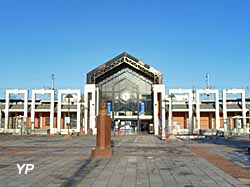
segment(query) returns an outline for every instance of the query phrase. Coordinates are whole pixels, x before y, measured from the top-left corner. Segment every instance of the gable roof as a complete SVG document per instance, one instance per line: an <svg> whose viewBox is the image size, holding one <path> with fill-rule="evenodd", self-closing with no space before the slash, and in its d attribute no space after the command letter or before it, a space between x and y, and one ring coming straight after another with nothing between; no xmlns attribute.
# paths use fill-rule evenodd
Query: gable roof
<svg viewBox="0 0 250 187"><path fill-rule="evenodd" d="M91 71L87 74L87 83L90 84L97 84L102 80L112 75L122 69L127 67L146 77L151 80L154 84L162 84L163 79L162 77L162 73L159 71L141 61L125 52L117 56L100 66Z"/></svg>

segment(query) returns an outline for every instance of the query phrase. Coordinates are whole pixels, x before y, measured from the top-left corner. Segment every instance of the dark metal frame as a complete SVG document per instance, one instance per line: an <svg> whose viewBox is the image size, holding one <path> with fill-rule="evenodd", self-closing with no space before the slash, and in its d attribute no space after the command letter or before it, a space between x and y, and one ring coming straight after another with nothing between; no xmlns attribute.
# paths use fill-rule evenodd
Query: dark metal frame
<svg viewBox="0 0 250 187"><path fill-rule="evenodd" d="M132 69L138 73L141 74L149 79L155 84L162 84L163 80L163 78L161 72L157 71L153 71L151 70L149 65L145 64L134 57L126 53L121 54L102 65L93 70L87 74L87 83L90 84L97 84L106 78L124 68L124 67L128 67Z"/></svg>

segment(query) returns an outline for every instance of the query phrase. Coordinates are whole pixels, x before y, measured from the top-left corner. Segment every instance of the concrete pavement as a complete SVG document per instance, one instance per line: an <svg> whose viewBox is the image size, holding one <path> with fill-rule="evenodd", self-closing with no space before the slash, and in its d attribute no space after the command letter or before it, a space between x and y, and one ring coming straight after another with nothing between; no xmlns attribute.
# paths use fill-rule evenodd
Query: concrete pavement
<svg viewBox="0 0 250 187"><path fill-rule="evenodd" d="M0 186L7 187L21 186L26 187L32 186L39 187L49 186L52 187L98 187L105 186L109 187L148 186L191 187L245 187L244 183L230 174L225 172L224 169L218 166L209 159L204 157L192 148L201 147L209 151L210 148L219 152L220 147L208 143L204 144L200 142L188 141L181 142L177 141L167 143L160 140L154 136L128 136L112 137L114 156L109 159L93 159L89 157L90 150L95 144L95 137L73 137L73 139L67 139L57 136L51 137L41 136L28 137L0 136ZM18 175L18 170L16 164L28 164L26 163L34 164L35 168L26 175L24 174ZM218 154L220 159L225 159Z"/></svg>

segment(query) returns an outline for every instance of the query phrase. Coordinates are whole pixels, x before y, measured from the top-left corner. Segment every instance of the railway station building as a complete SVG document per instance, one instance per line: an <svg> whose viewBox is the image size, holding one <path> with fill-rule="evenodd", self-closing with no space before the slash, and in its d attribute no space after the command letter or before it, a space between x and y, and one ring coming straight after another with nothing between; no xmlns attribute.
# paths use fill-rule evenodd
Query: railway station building
<svg viewBox="0 0 250 187"><path fill-rule="evenodd" d="M245 89L175 89L168 88L163 82L163 73L159 71L135 57L132 56L127 53L123 53L87 73L83 93L78 89L35 89L31 90L27 89L7 89L5 92L5 98L0 99L0 133L6 133L57 134L78 133L91 134L96 135L96 118L98 114L100 102L103 97L107 100L107 108L108 114L112 120L112 131L120 130L124 133L129 134L152 133L164 139L169 134L175 134L179 135L186 134L198 134L203 131L215 132L219 130L236 134L245 134L249 133L249 121L250 99L246 97L246 93Z"/></svg>

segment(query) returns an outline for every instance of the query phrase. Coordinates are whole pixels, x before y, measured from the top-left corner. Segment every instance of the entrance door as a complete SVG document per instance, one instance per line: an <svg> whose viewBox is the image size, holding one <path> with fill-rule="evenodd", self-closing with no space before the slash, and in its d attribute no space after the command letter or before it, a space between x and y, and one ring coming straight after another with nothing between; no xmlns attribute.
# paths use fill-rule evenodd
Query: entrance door
<svg viewBox="0 0 250 187"><path fill-rule="evenodd" d="M130 121L125 119L133 119L135 120L131 121L131 126L134 126L136 121L136 129L138 132L140 128L139 115L139 92L138 85L128 79L124 78L119 81L115 84L113 85L112 92L112 99L113 97L112 104L113 102L112 118L113 122L118 121L116 120L120 118L125 120L120 120L120 122L126 123L122 126L129 124L127 123Z"/></svg>

